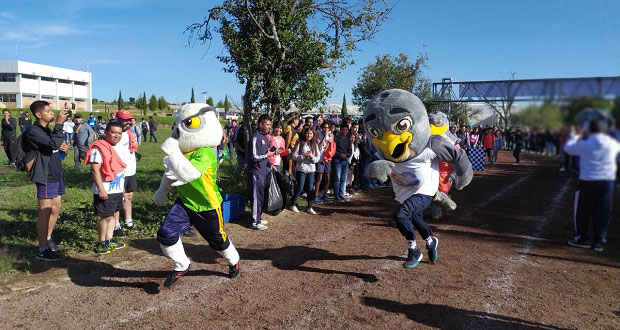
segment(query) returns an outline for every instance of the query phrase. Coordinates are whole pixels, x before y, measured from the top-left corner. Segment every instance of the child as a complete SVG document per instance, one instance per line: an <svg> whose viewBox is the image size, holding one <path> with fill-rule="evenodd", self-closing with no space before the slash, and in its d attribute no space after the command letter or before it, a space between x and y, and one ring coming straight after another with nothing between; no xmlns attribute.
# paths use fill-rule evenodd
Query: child
<svg viewBox="0 0 620 330"><path fill-rule="evenodd" d="M276 147L276 150L279 152L268 158L270 162L276 169L279 173L281 171L281 167L282 157L283 157L289 154L290 150L285 150L286 142L282 136L283 129L281 123L275 123L272 134L267 136L270 141L270 147Z"/></svg>
<svg viewBox="0 0 620 330"><path fill-rule="evenodd" d="M494 154L493 154L495 147L494 148L495 137L493 133L491 127L484 132L484 133L482 137L482 145L485 149L485 153L487 158L488 165L492 165L493 163Z"/></svg>
<svg viewBox="0 0 620 330"><path fill-rule="evenodd" d="M311 206L314 200L314 181L315 165L319 160L320 152L312 128L308 127L303 132L302 136L296 146L292 156L293 160L296 161L296 176L297 184L292 202L291 211L298 213L297 201L302 192L307 192L308 209L308 213L315 215L316 213ZM307 181L307 189L304 187Z"/></svg>
<svg viewBox="0 0 620 330"><path fill-rule="evenodd" d="M498 157L499 149L500 151L503 145L503 138L500 131L496 129L495 134L495 141L493 159L493 165L496 165Z"/></svg>
<svg viewBox="0 0 620 330"><path fill-rule="evenodd" d="M319 161L316 165L315 194L316 197L314 202L318 204L325 203L329 203L328 193L331 170L331 160L335 153L335 143L333 140L333 135L330 129L329 123L323 122L320 127L321 131L317 134L319 135L318 144L320 152L319 157ZM324 182L323 197L319 197L320 188L322 181Z"/></svg>
<svg viewBox="0 0 620 330"><path fill-rule="evenodd" d="M48 126L55 118L48 101L38 100L31 104L30 109L36 119L35 123L26 133L24 140L25 144L24 149L37 152L37 157L31 171L31 180L36 183L38 204L39 205L36 229L39 242L39 249L35 259L47 261L55 261L61 259L57 253L59 250L51 236L59 215L61 207L61 197L65 193L64 174L59 154L67 152L68 146L63 143L63 124L69 116L69 111L62 111L57 115L53 132Z"/></svg>
<svg viewBox="0 0 620 330"><path fill-rule="evenodd" d="M115 222L115 213L123 208L123 195L125 184L125 172L126 164L122 162L114 147L118 144L121 139L123 131L123 126L120 122L116 121L106 125L106 130L105 139L94 142L87 152L86 159L87 164L91 164L91 171L93 178L93 201L95 214L100 217L98 229L99 235L99 240L95 247L95 251L100 254L109 254L111 250L124 248L127 245L116 241L113 237Z"/></svg>

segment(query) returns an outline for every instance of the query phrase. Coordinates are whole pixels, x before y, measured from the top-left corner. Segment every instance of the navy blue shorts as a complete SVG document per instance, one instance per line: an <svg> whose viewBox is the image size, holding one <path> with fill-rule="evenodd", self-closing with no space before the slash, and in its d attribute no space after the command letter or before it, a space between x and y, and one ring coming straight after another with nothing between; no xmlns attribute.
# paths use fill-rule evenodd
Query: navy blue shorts
<svg viewBox="0 0 620 330"><path fill-rule="evenodd" d="M326 163L320 162L316 163L316 171L314 172L321 174L325 173L327 174L331 173L331 161Z"/></svg>
<svg viewBox="0 0 620 330"><path fill-rule="evenodd" d="M208 243L210 247L217 251L224 251L230 244L226 234L223 229L223 221L221 208L207 211L198 212L188 209L178 198L170 209L165 218L157 233L157 238L160 243L166 246L173 246L178 240L180 235L184 233L193 225L201 235Z"/></svg>
<svg viewBox="0 0 620 330"><path fill-rule="evenodd" d="M49 182L45 184L36 183L37 191L37 199L51 199L55 198L60 195L65 195L65 189L64 180L62 179L58 182Z"/></svg>

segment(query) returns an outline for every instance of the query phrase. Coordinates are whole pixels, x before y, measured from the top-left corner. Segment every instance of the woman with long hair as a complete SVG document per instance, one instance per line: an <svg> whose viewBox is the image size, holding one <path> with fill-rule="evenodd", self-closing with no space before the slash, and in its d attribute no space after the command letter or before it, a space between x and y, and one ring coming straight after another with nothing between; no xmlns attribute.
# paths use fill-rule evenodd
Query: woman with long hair
<svg viewBox="0 0 620 330"><path fill-rule="evenodd" d="M307 192L308 209L308 213L312 214L316 214L312 207L312 204L314 200L314 176L316 168L315 165L319 160L320 152L318 146L316 135L311 127L307 127L303 131L299 140L296 145L291 158L296 162L296 176L297 184L292 202L291 211L298 213L297 202L298 198L303 192Z"/></svg>

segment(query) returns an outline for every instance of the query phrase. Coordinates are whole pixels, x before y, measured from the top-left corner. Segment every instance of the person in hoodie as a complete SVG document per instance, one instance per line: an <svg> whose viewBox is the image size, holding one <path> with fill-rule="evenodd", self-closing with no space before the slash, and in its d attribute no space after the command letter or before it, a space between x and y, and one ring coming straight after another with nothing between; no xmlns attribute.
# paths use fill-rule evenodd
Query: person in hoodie
<svg viewBox="0 0 620 330"><path fill-rule="evenodd" d="M257 125L257 129L253 131L249 144L250 152L250 156L247 162L247 167L246 174L248 191L251 202L252 228L258 230L263 230L267 229L266 222L261 218L263 205L264 193L264 189L267 173L267 168L276 169L270 162L268 158L280 153L276 147L270 147L270 142L267 137L267 135L271 128L271 119L267 114L263 114L258 118Z"/></svg>
<svg viewBox="0 0 620 330"><path fill-rule="evenodd" d="M579 181L575 197L575 208L574 217L575 237L567 243L575 247L593 249L598 252L602 252L605 248L607 231L611 216L614 189L617 167L616 158L620 152L620 143L607 134L608 126L603 119L593 119L572 133L565 145L564 150L567 154L580 157L580 165ZM590 218L593 225L593 240L590 240L589 232ZM586 132L583 128L587 128Z"/></svg>

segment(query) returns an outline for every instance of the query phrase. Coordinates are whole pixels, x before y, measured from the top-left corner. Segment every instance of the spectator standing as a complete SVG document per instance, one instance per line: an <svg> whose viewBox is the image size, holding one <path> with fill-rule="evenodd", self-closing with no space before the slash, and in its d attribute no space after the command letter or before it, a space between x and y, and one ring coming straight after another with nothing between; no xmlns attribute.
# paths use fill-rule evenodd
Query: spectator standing
<svg viewBox="0 0 620 330"><path fill-rule="evenodd" d="M473 148L477 146L479 141L479 128L477 127L475 127L469 135L468 144L468 148Z"/></svg>
<svg viewBox="0 0 620 330"><path fill-rule="evenodd" d="M96 127L97 122L93 114L91 113L88 118L87 120L88 124L93 130L94 131Z"/></svg>
<svg viewBox="0 0 620 330"><path fill-rule="evenodd" d="M261 218L262 212L264 193L264 187L268 168L272 166L269 161L268 158L276 154L278 151L269 151L270 144L266 136L271 127L271 119L267 114L262 114L257 121L257 128L253 133L249 142L249 157L246 171L247 185L251 202L252 228L258 230L264 230L268 228L263 222Z"/></svg>
<svg viewBox="0 0 620 330"><path fill-rule="evenodd" d="M117 116L116 112L112 112L110 115L110 117L108 121L108 123L112 123L117 121Z"/></svg>
<svg viewBox="0 0 620 330"><path fill-rule="evenodd" d="M512 164L514 165L519 165L520 163L520 153L524 146L524 138L522 133L519 129L514 133L513 137L514 147L513 155L515 158L515 163Z"/></svg>
<svg viewBox="0 0 620 330"><path fill-rule="evenodd" d="M296 161L296 179L297 183L294 196L292 202L291 211L298 213L297 201L302 192L306 192L307 196L308 209L308 213L312 214L316 214L312 207L315 196L314 176L316 169L315 164L319 161L320 151L311 126L310 126L303 131L303 132L299 142L296 146L292 154L292 158Z"/></svg>
<svg viewBox="0 0 620 330"><path fill-rule="evenodd" d="M580 139L581 132L579 131L571 136L564 146L566 152L580 157L580 168L579 181L575 197L575 210L574 215L575 237L567 243L572 246L583 248L592 248L596 251L601 252L605 249L607 229L610 221L613 201L614 185L616 178L617 165L616 158L620 152L620 143L605 133L607 129L606 124L600 120L592 120L589 124L589 132ZM590 219L592 220L593 234L593 240L589 240L589 227Z"/></svg>
<svg viewBox="0 0 620 330"><path fill-rule="evenodd" d="M273 133L269 136L270 144L271 142L271 147L275 147L277 151L274 155L268 158L270 163L275 167L278 172L282 171L281 170L281 165L282 157L287 155L291 152L285 148L285 143L286 143L284 139L281 135L283 130L282 126L279 122L273 125Z"/></svg>
<svg viewBox="0 0 620 330"><path fill-rule="evenodd" d="M331 165L333 157L335 153L335 144L333 134L330 130L330 126L328 122L323 122L320 128L321 129L318 135L318 146L320 151L319 160L316 164L315 191L315 204L329 203L328 192L332 166ZM319 193L323 181L323 196L319 197Z"/></svg>
<svg viewBox="0 0 620 330"><path fill-rule="evenodd" d="M146 142L147 137L149 130L149 125L147 121L143 118L142 117L140 124L141 129L142 133L141 135L143 139L143 142Z"/></svg>
<svg viewBox="0 0 620 330"><path fill-rule="evenodd" d="M334 201L339 202L345 202L346 185L348 170L348 160L352 153L352 144L350 138L348 137L349 127L347 123L343 122L338 133L333 140L336 142L336 152L333 159L333 166L332 170L334 174L333 191L334 197Z"/></svg>
<svg viewBox="0 0 620 330"><path fill-rule="evenodd" d="M482 137L482 145L485 150L485 152L487 159L488 165L492 165L493 164L493 160L495 145L495 137L493 133L493 130L489 128L489 129L485 130L484 134Z"/></svg>
<svg viewBox="0 0 620 330"><path fill-rule="evenodd" d="M231 163L234 156L233 150L234 152L234 144L232 140L236 130L238 129L238 124L237 120L232 120L232 125L229 136L228 137L229 160Z"/></svg>
<svg viewBox="0 0 620 330"><path fill-rule="evenodd" d="M71 145L71 141L73 140L73 136L75 125L71 119L72 118L67 118L67 119L63 124L63 130L65 141L66 144Z"/></svg>
<svg viewBox="0 0 620 330"><path fill-rule="evenodd" d="M131 126L130 128L139 146L142 142L142 133L141 126L137 123L135 118L132 118L131 121Z"/></svg>
<svg viewBox="0 0 620 330"><path fill-rule="evenodd" d="M25 124L24 119L25 121L25 116L24 112L20 110L19 113L18 120L18 124L20 128L20 132L23 133L25 132L26 128L25 129Z"/></svg>
<svg viewBox="0 0 620 330"><path fill-rule="evenodd" d="M97 119L98 122L97 122L96 126L95 131L99 139L105 139L106 126L107 126L106 122L104 121L102 116L98 116Z"/></svg>
<svg viewBox="0 0 620 330"><path fill-rule="evenodd" d="M8 166L15 166L16 148L16 143L17 137L16 133L17 125L17 121L15 118L11 117L10 112L6 109L2 109L3 117L1 125L1 134L5 152L8 158Z"/></svg>
<svg viewBox="0 0 620 330"><path fill-rule="evenodd" d="M74 116L75 126L74 139L72 140L72 144L74 148L74 161L75 167L77 171L81 171L81 164L82 160L86 159L86 153L95 136L93 129L88 125L84 125L82 115L77 114Z"/></svg>
<svg viewBox="0 0 620 330"><path fill-rule="evenodd" d="M121 140L123 132L123 125L117 121L106 126L106 137L95 142L87 152L88 163L91 165L91 172L93 179L93 206L96 216L100 217L98 228L98 242L95 247L95 252L102 254L109 254L112 250L124 248L126 244L117 241L113 238L115 226L115 213L123 208L123 190L125 178L125 170L126 166L121 160L114 148Z"/></svg>
<svg viewBox="0 0 620 330"><path fill-rule="evenodd" d="M134 135L130 130L131 122L134 117L126 109L122 109L117 112L117 117L122 126L123 130L121 139L115 146L115 150L124 164L126 164L125 173L125 181L123 198L124 222L126 228L133 228L132 211L132 204L133 192L137 190L138 186L136 175L136 158L135 153L138 147L137 141ZM120 222L120 212L116 212L115 216L116 220L114 232L114 237L123 237L123 233Z"/></svg>
<svg viewBox="0 0 620 330"><path fill-rule="evenodd" d="M232 141L236 152L237 162L237 175L241 175L245 161L245 152L247 144L247 130L245 126L246 124L243 123L238 125L233 135Z"/></svg>
<svg viewBox="0 0 620 330"><path fill-rule="evenodd" d="M460 139L459 142L460 149L467 150L469 134L467 131L467 127L465 125L461 125L459 130L456 132L456 136Z"/></svg>
<svg viewBox="0 0 620 330"><path fill-rule="evenodd" d="M150 117L149 118L149 123L148 121L150 135L149 138L149 142L152 142L154 139L157 144L157 136L156 138L155 132L157 129L157 125L155 121L152 116Z"/></svg>
<svg viewBox="0 0 620 330"><path fill-rule="evenodd" d="M60 260L58 253L60 250L52 238L52 233L58 218L61 207L61 196L65 193L64 174L59 153L68 151L68 146L63 143L63 124L69 115L68 111L62 111L57 115L53 132L48 126L54 119L54 115L48 101L38 100L29 105L32 113L36 120L32 127L26 132L23 141L25 150L37 152L37 158L31 170L31 179L36 185L38 202L39 206L36 226L39 245L36 259L48 261Z"/></svg>
<svg viewBox="0 0 620 330"><path fill-rule="evenodd" d="M499 152L502 148L504 141L503 143L503 138L500 130L496 130L495 133L494 149L493 158L493 165L496 165L497 163L498 156Z"/></svg>

